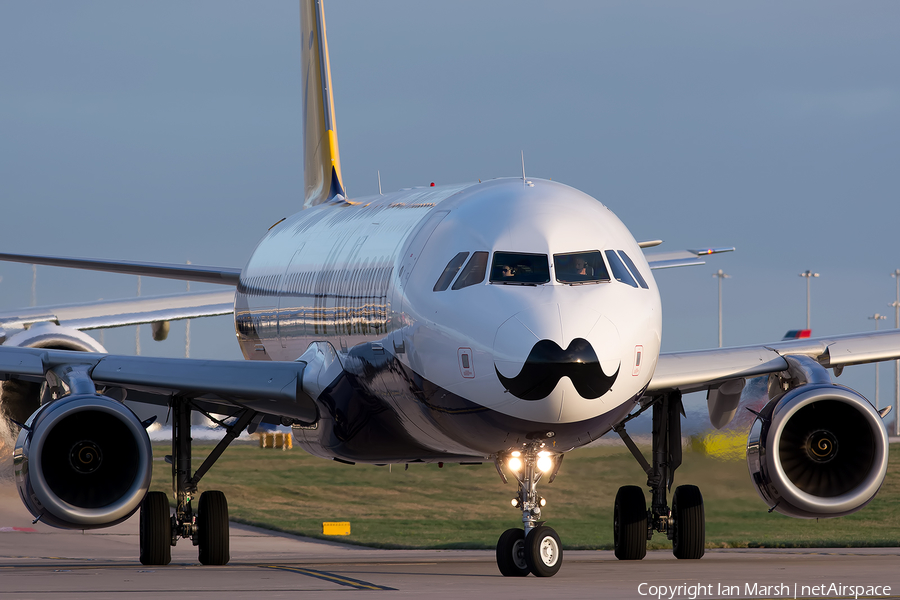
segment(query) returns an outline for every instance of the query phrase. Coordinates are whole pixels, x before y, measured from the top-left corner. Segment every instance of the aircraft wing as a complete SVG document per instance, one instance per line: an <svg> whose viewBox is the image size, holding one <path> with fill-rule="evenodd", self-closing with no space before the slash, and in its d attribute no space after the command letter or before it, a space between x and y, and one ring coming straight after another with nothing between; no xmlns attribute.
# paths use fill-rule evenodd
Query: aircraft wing
<svg viewBox="0 0 900 600"><path fill-rule="evenodd" d="M653 253L645 253L645 256L652 270L687 266L702 265L706 262L701 258L709 255L734 251L735 247L723 247L719 248L693 249L680 251ZM657 244L658 241L642 243L642 247L651 247Z"/></svg>
<svg viewBox="0 0 900 600"><path fill-rule="evenodd" d="M30 327L35 324L47 322L78 330L98 329L165 321L222 315L233 313L234 290L197 292L84 303L24 308L0 312L0 342L12 332Z"/></svg>
<svg viewBox="0 0 900 600"><path fill-rule="evenodd" d="M726 381L741 379L788 370L788 363L784 357L788 355L802 355L810 357L826 368L835 368L839 370L846 366L896 359L900 358L900 329L866 333L792 340L763 345L682 352L660 354L656 370L648 388L649 393L676 389L686 393L714 388Z"/></svg>
<svg viewBox="0 0 900 600"><path fill-rule="evenodd" d="M93 382L100 388L124 388L128 400L163 405L174 395L191 398L200 407L211 412L229 414L240 408L247 408L263 414L314 422L317 416L315 402L303 391L302 380L306 364L302 362L234 361L162 358L138 356L120 356L94 353L32 348L0 347L0 380L13 379L35 382L44 381L52 370L85 365Z"/></svg>
<svg viewBox="0 0 900 600"><path fill-rule="evenodd" d="M215 267L185 264L157 263L100 259L91 259L18 254L0 253L0 260L13 262L72 268L182 280L238 286L241 270L238 268Z"/></svg>

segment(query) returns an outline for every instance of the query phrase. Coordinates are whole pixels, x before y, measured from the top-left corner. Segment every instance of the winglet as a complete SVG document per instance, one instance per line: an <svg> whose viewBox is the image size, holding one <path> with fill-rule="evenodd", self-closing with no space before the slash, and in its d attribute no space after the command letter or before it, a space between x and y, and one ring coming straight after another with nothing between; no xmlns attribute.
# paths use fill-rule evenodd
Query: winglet
<svg viewBox="0 0 900 600"><path fill-rule="evenodd" d="M302 42L301 58L303 70L304 102L303 112L305 208L317 205L333 198L337 195L346 196L342 181L334 112L329 58L322 0L300 0Z"/></svg>
<svg viewBox="0 0 900 600"><path fill-rule="evenodd" d="M734 251L734 247L717 247L716 248L690 249L682 251L659 253L649 253L645 255L652 270L659 269L706 264L702 258L710 255ZM641 247L653 247L649 245Z"/></svg>

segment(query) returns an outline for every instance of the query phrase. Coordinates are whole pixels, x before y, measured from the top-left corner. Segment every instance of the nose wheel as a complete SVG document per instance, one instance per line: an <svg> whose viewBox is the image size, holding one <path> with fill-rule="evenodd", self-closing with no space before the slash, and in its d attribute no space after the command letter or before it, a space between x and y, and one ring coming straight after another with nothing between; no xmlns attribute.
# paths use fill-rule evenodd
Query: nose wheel
<svg viewBox="0 0 900 600"><path fill-rule="evenodd" d="M507 465L518 481L518 494L512 501L512 506L522 510L523 529L515 528L505 531L499 538L496 549L497 565L502 575L509 577L523 577L531 573L539 577L549 577L555 575L562 565L563 555L562 545L557 532L540 521L541 509L547 502L536 492L536 485L544 473L549 473L551 483L559 468L562 457L543 450L544 444L538 441L526 448L524 452L514 452L505 457ZM500 466L500 456L496 462L498 472L505 484L507 480Z"/></svg>
<svg viewBox="0 0 900 600"><path fill-rule="evenodd" d="M537 526L527 536L525 540L525 556L529 569L537 577L549 577L555 575L561 567L563 555L562 546L558 535L552 528L545 526Z"/></svg>
<svg viewBox="0 0 900 600"><path fill-rule="evenodd" d="M496 549L496 556L498 567L502 575L509 577L523 577L529 575L530 569L526 560L525 549L525 535L523 530L518 528L512 528L504 532L499 539Z"/></svg>
<svg viewBox="0 0 900 600"><path fill-rule="evenodd" d="M497 564L502 575L509 577L524 577L531 573L539 577L549 577L555 575L560 569L562 563L563 549L558 535L552 528L545 526L537 526L526 536L522 529L514 528L508 530L501 535L497 545Z"/></svg>

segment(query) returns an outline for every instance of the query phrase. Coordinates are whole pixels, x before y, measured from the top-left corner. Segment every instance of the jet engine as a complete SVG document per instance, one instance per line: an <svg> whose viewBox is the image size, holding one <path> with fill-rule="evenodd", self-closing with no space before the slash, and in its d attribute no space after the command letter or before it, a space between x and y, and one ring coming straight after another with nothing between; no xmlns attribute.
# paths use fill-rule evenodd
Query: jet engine
<svg viewBox="0 0 900 600"><path fill-rule="evenodd" d="M50 525L70 529L89 529L110 526L125 520L138 509L150 485L152 466L152 451L149 438L142 424L132 411L123 404L105 396L93 394L72 394L44 405L29 418L18 437L14 454L14 467L18 491L24 503L35 517Z"/></svg>
<svg viewBox="0 0 900 600"><path fill-rule="evenodd" d="M761 497L772 509L789 516L803 518L827 518L850 514L865 506L875 495L884 481L888 460L888 436L881 416L865 398L851 389L824 381L827 374L822 367L807 358L802 364L789 359L795 367L808 368L813 365L813 377L807 377L805 383L774 397L759 413L748 438L747 457L751 477Z"/></svg>

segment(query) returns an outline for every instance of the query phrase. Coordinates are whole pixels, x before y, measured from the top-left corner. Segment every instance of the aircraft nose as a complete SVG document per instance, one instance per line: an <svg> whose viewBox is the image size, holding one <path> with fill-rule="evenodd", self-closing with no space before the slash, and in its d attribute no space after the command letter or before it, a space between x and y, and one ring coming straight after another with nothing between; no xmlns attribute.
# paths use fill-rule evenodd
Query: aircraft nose
<svg viewBox="0 0 900 600"><path fill-rule="evenodd" d="M519 399L529 401L548 399L562 402L563 397L599 398L611 388L619 373L619 334L612 322L596 310L571 307L556 303L521 312L510 318L501 325L496 334L493 348L496 374L506 390Z"/></svg>

